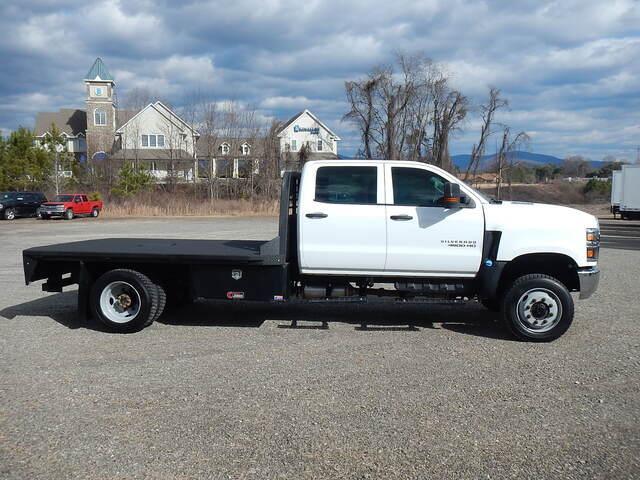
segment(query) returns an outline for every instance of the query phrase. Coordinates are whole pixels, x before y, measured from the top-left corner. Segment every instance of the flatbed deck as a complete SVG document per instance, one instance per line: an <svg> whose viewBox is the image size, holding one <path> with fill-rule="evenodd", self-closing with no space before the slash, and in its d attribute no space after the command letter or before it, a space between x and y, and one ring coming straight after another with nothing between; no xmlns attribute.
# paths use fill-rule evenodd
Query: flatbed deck
<svg viewBox="0 0 640 480"><path fill-rule="evenodd" d="M279 240L277 236L272 240L207 240L185 239L121 238L109 238L81 241L31 248L23 251L24 257L37 261L43 260L56 261L128 260L132 259L138 262L156 261L160 259L167 262L178 263L245 263L267 265L280 265L284 261L279 251Z"/></svg>

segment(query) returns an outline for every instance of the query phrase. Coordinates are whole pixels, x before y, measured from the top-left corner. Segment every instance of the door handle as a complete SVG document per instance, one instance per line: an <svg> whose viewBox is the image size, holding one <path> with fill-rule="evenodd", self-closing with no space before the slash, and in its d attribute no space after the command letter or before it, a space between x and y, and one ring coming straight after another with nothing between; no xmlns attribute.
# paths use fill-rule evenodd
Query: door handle
<svg viewBox="0 0 640 480"><path fill-rule="evenodd" d="M329 217L328 216L328 215L324 213L319 212L317 213L307 213L305 216L308 218L316 219Z"/></svg>
<svg viewBox="0 0 640 480"><path fill-rule="evenodd" d="M390 218L391 220L398 221L408 221L413 219L413 217L409 215L391 215Z"/></svg>

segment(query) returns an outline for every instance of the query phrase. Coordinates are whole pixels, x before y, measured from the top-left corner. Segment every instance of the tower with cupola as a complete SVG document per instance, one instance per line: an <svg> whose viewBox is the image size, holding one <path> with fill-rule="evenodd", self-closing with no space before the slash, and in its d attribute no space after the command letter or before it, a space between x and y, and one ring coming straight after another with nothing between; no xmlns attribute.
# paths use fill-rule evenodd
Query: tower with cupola
<svg viewBox="0 0 640 480"><path fill-rule="evenodd" d="M109 154L112 149L116 127L115 82L102 60L98 57L85 77L84 81L86 88L86 105L87 127L86 131L87 151L87 156L89 160L103 157L100 153Z"/></svg>

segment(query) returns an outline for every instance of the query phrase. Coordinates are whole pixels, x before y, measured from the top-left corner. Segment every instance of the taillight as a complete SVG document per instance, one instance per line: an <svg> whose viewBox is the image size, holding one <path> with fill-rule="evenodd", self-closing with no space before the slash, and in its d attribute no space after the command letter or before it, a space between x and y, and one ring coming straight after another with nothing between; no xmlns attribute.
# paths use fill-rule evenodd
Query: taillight
<svg viewBox="0 0 640 480"><path fill-rule="evenodd" d="M598 228L587 228L586 231L586 254L587 260L592 261L597 261L599 255L600 239L600 232Z"/></svg>

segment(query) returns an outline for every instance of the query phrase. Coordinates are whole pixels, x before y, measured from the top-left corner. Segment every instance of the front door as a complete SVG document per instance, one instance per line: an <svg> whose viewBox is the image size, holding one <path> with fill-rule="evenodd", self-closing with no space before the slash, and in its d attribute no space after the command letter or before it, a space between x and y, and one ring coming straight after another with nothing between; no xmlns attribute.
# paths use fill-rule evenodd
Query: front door
<svg viewBox="0 0 640 480"><path fill-rule="evenodd" d="M386 253L386 221L384 199L384 166L351 161L347 164L311 164L306 167L302 178L300 208L298 216L300 269L302 273L345 273L356 274L370 272L383 273Z"/></svg>
<svg viewBox="0 0 640 480"><path fill-rule="evenodd" d="M472 201L457 208L444 208L442 201L446 179L427 168L394 166L386 164L387 210L387 258L385 268L386 274L432 276L473 276L478 270L481 262L484 225L484 219L482 207Z"/></svg>

